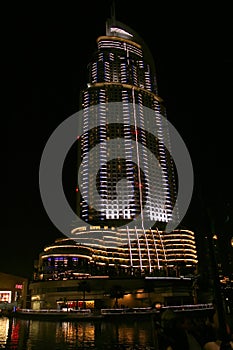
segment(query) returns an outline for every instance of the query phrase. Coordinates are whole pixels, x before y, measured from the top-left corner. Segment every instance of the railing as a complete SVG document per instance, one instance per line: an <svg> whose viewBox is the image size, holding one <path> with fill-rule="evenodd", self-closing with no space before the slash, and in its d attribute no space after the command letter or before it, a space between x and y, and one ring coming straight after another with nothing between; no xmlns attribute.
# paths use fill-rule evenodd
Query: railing
<svg viewBox="0 0 233 350"><path fill-rule="evenodd" d="M186 305L168 306L164 306L160 309L164 310L169 309L173 309L175 311L187 311L200 310L213 309L213 304L211 303L207 303L205 304L194 304Z"/></svg>
<svg viewBox="0 0 233 350"><path fill-rule="evenodd" d="M131 308L107 309L101 309L101 314L104 315L122 314L144 314L155 313L159 311L150 307L146 308Z"/></svg>
<svg viewBox="0 0 233 350"><path fill-rule="evenodd" d="M210 302L209 304L182 305L172 306L162 306L159 308L146 307L144 308L126 308L106 309L101 309L101 314L104 315L108 315L127 314L149 314L158 313L163 311L167 309L171 309L175 311L175 312L188 311L210 310L213 309L213 306Z"/></svg>
<svg viewBox="0 0 233 350"><path fill-rule="evenodd" d="M78 314L89 314L91 313L91 309L81 309L77 310L73 309L69 309L68 311L65 309L61 310L55 309L42 309L38 310L28 309L19 309L18 312L23 313L39 314L48 313L60 314L62 313L64 314L65 312L70 313L70 312Z"/></svg>

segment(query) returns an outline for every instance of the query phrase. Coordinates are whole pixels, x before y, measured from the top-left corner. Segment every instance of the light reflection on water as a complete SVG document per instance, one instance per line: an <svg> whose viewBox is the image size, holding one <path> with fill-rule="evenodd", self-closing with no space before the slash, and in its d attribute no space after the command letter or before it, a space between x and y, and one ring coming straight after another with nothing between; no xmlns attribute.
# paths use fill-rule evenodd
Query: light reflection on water
<svg viewBox="0 0 233 350"><path fill-rule="evenodd" d="M79 349L107 350L120 349L135 350L133 349L150 350L155 349L155 337L151 320L145 320L135 321L135 320L82 322L58 322L46 321L30 320L10 319L3 317L0 320L0 349L19 350L60 350L64 349L68 350Z"/></svg>
<svg viewBox="0 0 233 350"><path fill-rule="evenodd" d="M9 319L7 318L1 318L0 321L0 344L4 343L5 341L6 343L8 333L9 323Z"/></svg>

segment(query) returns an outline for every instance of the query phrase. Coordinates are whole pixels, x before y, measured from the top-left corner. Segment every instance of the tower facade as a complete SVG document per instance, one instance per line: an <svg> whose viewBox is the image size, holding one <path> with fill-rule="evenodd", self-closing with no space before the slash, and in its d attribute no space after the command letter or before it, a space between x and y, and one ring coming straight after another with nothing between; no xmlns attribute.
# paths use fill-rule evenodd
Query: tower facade
<svg viewBox="0 0 233 350"><path fill-rule="evenodd" d="M168 128L166 126L166 110L158 93L154 63L149 50L139 35L125 25L112 18L106 22L106 35L97 38L97 50L88 66L88 78L87 87L81 94L81 105L83 113L82 132L78 139L78 159L79 179L77 189L77 209L78 215L86 225L82 227L74 227L69 237L74 240L80 249L84 246L89 248L87 266L96 266L106 274L110 269L132 274L141 272L151 274L162 270L167 271L181 265L185 266L192 271L197 263L195 239L192 231L177 229L171 232L165 232L166 225L179 214L175 206L177 194L176 167L172 159ZM140 225L136 220L140 215Z"/></svg>
<svg viewBox="0 0 233 350"><path fill-rule="evenodd" d="M162 119L166 117L162 99L158 95L154 64L151 56L145 44L137 34L121 23L109 20L106 27L106 35L97 39L97 50L88 66L88 82L87 87L82 93L81 99L84 116L83 133L79 142L82 177L83 188L78 197L78 212L82 220L90 224L107 225L116 227L133 220L141 213L158 228L163 228L173 215L178 215L173 210L176 199L176 191L175 170L169 148L169 138ZM151 132L147 114L152 115L159 138ZM110 105L114 108L115 118L109 124L108 115ZM93 164L97 164L98 173L91 171ZM90 119L97 126L91 128ZM119 141L120 141L121 152L119 155ZM92 190L96 185L97 191ZM94 109L94 105L99 107ZM109 146L108 141L112 141Z"/></svg>

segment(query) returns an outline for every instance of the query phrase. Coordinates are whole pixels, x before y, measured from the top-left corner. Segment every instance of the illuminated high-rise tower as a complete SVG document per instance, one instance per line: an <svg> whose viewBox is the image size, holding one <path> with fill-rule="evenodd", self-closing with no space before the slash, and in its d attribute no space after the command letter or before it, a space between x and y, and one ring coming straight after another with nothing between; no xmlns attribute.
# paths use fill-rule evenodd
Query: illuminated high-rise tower
<svg viewBox="0 0 233 350"><path fill-rule="evenodd" d="M193 271L197 262L195 240L193 231L176 229L167 233L165 229L168 223L178 217L178 211L175 204L177 197L176 167L172 159L168 128L166 126L166 113L162 100L158 95L154 63L149 50L140 36L128 27L114 19L106 21L106 35L97 38L97 50L88 66L88 80L87 87L81 94L81 106L83 113L82 132L78 139L79 165L79 178L77 190L77 211L84 224L73 229L70 236L80 248L79 258L87 259L86 266L99 266L103 273L108 273L110 268L129 273L139 272L152 273L157 270L173 268L181 263ZM140 216L139 224L136 219Z"/></svg>
<svg viewBox="0 0 233 350"><path fill-rule="evenodd" d="M78 208L80 216L86 223L113 226L118 226L133 220L141 213L158 227L162 228L171 219L176 197L175 169L168 147L168 136L162 120L165 116L165 109L162 104L162 100L158 95L154 64L150 53L142 39L132 29L114 20L107 21L106 27L106 35L97 39L98 49L88 67L88 80L87 89L82 92L82 106L84 113L83 134L80 141L81 154L81 161L87 158L82 165L82 182L89 185L82 188L83 197L79 193ZM155 137L153 131L149 132L147 113L152 113L159 138ZM115 122L109 123L107 115L110 103L115 103L113 108L116 114ZM111 147L111 154L106 142L110 140L121 141L121 152L123 156L119 156L119 148L116 144ZM89 171L97 163L98 173ZM121 189L122 180L126 180L125 186ZM97 127L91 127L90 118L93 124ZM92 190L97 185L97 191ZM154 160L150 161L153 154ZM95 110L93 106L98 106Z"/></svg>

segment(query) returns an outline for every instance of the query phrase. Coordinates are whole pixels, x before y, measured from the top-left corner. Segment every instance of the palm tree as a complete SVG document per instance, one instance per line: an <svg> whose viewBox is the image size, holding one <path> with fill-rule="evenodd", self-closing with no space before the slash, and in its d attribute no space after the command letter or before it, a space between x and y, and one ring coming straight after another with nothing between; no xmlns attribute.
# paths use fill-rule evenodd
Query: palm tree
<svg viewBox="0 0 233 350"><path fill-rule="evenodd" d="M125 293L125 291L123 287L119 285L114 285L110 290L110 296L111 298L115 298L115 302L114 306L117 308L119 307L118 303L118 299L120 299L124 297Z"/></svg>
<svg viewBox="0 0 233 350"><path fill-rule="evenodd" d="M90 286L90 284L86 281L81 281L78 285L78 286L77 290L82 292L83 294L83 308L85 308L85 298L86 292L90 292L91 291Z"/></svg>
<svg viewBox="0 0 233 350"><path fill-rule="evenodd" d="M150 306L151 304L151 295L152 294L149 294L154 292L154 288L153 281L149 280L145 280L144 291L144 292L148 294L148 302Z"/></svg>

